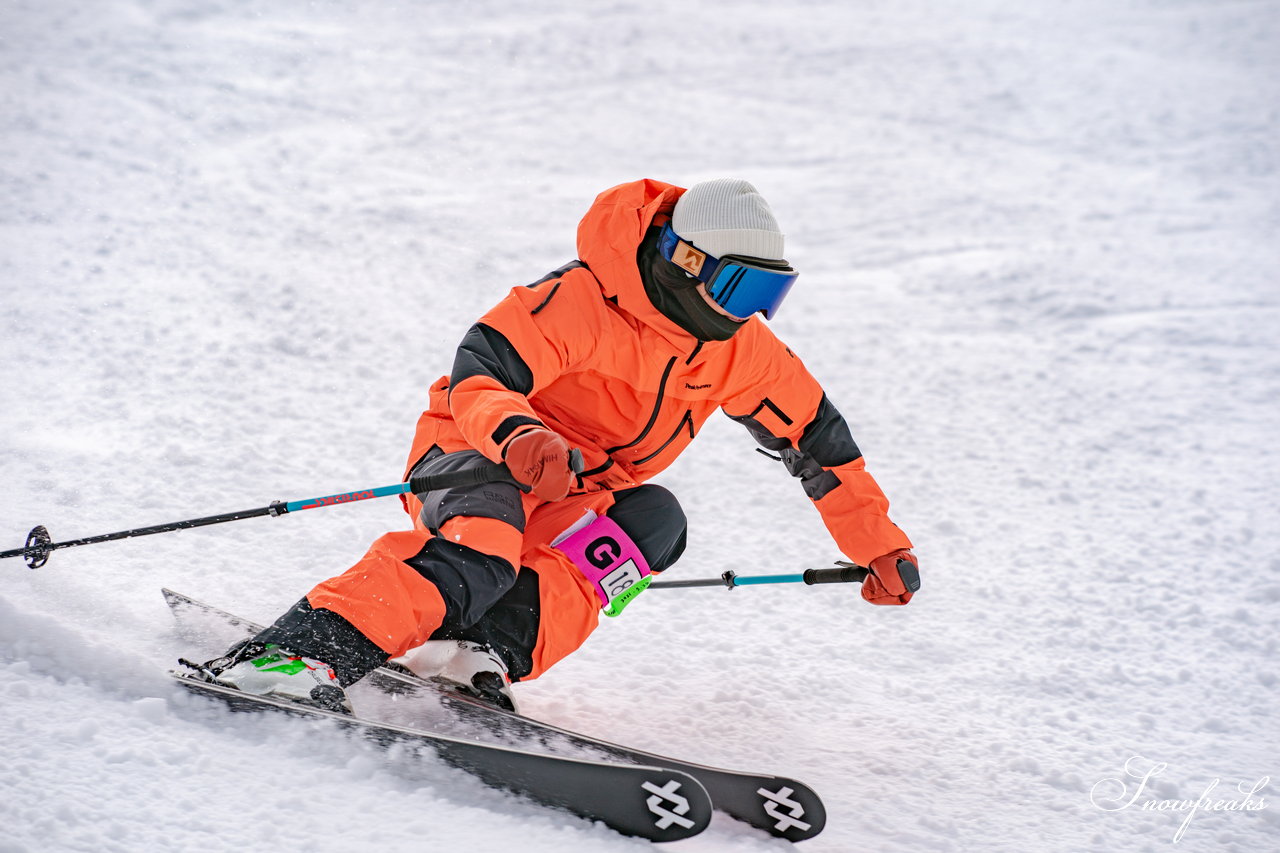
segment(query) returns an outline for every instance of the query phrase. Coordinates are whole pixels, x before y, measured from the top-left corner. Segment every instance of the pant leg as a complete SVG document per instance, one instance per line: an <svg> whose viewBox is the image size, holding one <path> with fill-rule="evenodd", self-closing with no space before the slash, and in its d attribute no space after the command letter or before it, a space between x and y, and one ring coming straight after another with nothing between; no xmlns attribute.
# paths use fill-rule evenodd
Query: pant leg
<svg viewBox="0 0 1280 853"><path fill-rule="evenodd" d="M376 540L362 559L343 574L320 583L299 603L257 638L333 664L343 682L353 682L386 659L411 650L442 630L461 630L477 622L515 584L526 515L538 502L509 483L488 483L483 485L435 491L414 496L419 511L414 530L389 533ZM415 467L414 475L475 465L483 457L472 451L444 455L436 450Z"/></svg>
<svg viewBox="0 0 1280 853"><path fill-rule="evenodd" d="M581 646L599 623L600 604L593 586L564 554L550 547L550 541L590 509L615 521L637 545L654 572L661 572L676 562L685 548L687 521L675 497L667 489L651 484L620 492L585 495L557 503L540 505L530 516L520 572L516 582L478 622L462 630L440 632L442 637L488 643L504 658L513 680L532 680Z"/></svg>

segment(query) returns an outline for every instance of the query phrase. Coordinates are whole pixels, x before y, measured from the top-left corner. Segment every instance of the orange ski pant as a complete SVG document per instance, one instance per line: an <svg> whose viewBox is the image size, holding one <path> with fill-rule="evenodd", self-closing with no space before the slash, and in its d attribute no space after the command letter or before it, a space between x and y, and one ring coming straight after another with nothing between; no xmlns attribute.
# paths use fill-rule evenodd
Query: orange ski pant
<svg viewBox="0 0 1280 853"><path fill-rule="evenodd" d="M415 518L413 530L387 533L374 542L362 559L341 575L322 582L306 595L312 608L330 610L342 616L391 657L399 656L448 630L447 620L462 628L479 618L514 585L518 571L534 571L537 577L537 633L528 674L514 673L516 680L534 679L582 644L598 624L600 604L595 591L569 559L548 544L589 510L601 516L615 503L612 491L573 496L557 503L543 503L527 493L520 497L525 520L524 531L498 518L457 516L445 520L434 533L421 520L422 502L416 497L407 498L407 508ZM462 577L456 585L472 587L465 614L451 613L450 601L463 595L452 589L441 590L441 579L431 580L415 566L430 551L468 554L460 548L490 559L467 570L491 575L474 582ZM451 551L441 542L429 548L432 539L441 539Z"/></svg>

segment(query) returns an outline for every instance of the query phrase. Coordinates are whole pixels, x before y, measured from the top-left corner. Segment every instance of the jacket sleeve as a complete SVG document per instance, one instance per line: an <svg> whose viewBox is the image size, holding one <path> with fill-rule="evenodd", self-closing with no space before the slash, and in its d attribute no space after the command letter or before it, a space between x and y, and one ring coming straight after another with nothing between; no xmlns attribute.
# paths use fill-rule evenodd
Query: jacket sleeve
<svg viewBox="0 0 1280 853"><path fill-rule="evenodd" d="M599 289L574 286L572 274L548 279L528 287L515 288L467 332L457 351L449 383L449 407L454 420L466 441L491 460L500 461L506 444L523 430L542 425L528 398L548 385L589 352L597 324L593 314L600 309L588 298Z"/></svg>
<svg viewBox="0 0 1280 853"><path fill-rule="evenodd" d="M843 417L792 351L779 344L780 353L769 357L758 384L725 403L722 409L734 420L744 425L761 446L780 455L789 473L797 477L841 551L852 561L865 566L877 557L911 545L909 538L888 517L888 500L870 473Z"/></svg>

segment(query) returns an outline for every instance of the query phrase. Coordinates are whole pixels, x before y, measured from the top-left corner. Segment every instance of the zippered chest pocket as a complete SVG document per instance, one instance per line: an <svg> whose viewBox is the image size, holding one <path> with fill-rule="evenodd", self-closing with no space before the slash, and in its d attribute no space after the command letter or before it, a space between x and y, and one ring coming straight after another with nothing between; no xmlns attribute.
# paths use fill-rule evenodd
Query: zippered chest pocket
<svg viewBox="0 0 1280 853"><path fill-rule="evenodd" d="M658 456L686 432L690 441L696 436L696 432L692 410L687 408L675 429L667 439L655 450L643 457L634 461L637 465L646 463Z"/></svg>

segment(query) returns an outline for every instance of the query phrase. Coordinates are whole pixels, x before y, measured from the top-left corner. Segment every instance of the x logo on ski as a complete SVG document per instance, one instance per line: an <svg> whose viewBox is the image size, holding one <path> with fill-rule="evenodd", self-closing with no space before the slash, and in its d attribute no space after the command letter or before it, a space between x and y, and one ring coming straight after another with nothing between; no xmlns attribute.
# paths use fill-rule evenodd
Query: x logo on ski
<svg viewBox="0 0 1280 853"><path fill-rule="evenodd" d="M657 829L665 829L675 824L687 829L694 827L694 822L681 816L689 811L690 805L687 799L677 793L680 787L680 782L674 779L660 787L651 782L645 781L641 787L652 794L646 801L649 811L659 818L655 822ZM664 801L673 804L673 808L669 809L664 806Z"/></svg>
<svg viewBox="0 0 1280 853"><path fill-rule="evenodd" d="M758 789L757 793L765 799L764 808L768 815L777 821L776 831L783 832L792 827L805 831L810 830L810 824L799 820L805 813L803 806L798 802L789 797L795 792L789 787L782 787L776 792L772 792L765 788ZM790 815L785 815L780 812L780 807L784 807L790 810Z"/></svg>

